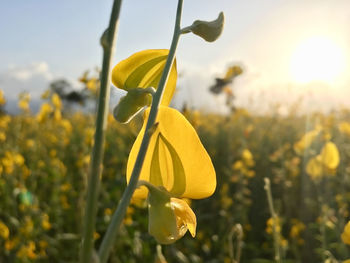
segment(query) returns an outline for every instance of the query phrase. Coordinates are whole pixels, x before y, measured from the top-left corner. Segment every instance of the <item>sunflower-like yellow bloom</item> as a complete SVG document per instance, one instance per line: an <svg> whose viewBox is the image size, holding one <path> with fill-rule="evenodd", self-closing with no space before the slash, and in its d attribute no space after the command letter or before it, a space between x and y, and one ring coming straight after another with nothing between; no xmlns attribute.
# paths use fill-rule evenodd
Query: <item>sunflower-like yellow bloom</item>
<svg viewBox="0 0 350 263"><path fill-rule="evenodd" d="M166 244L172 243L182 237L188 229L192 236L195 237L196 219L195 215L187 203L179 198L201 199L212 195L216 187L216 175L211 160L194 129L181 113L174 109L164 106L160 106L156 121L157 125L151 137L149 146L140 175L140 179L149 183L154 186L152 192L149 187L142 187L136 190L133 197L145 199L148 195L149 207L149 231L156 239L159 243ZM145 113L145 122L131 150L128 161L127 168L127 181L129 182L131 175L141 143L148 117L149 109Z"/></svg>

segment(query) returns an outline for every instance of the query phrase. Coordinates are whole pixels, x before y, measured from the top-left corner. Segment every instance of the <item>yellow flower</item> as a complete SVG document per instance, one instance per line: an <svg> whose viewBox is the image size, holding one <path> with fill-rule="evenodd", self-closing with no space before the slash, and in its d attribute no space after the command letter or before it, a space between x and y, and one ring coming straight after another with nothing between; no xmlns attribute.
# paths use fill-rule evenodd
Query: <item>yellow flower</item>
<svg viewBox="0 0 350 263"><path fill-rule="evenodd" d="M244 168L244 166L243 162L239 160L240 161L236 161L232 166L233 169L236 170L240 170Z"/></svg>
<svg viewBox="0 0 350 263"><path fill-rule="evenodd" d="M255 163L253 157L252 153L247 149L243 149L245 150L242 153L242 158L248 167L254 166Z"/></svg>
<svg viewBox="0 0 350 263"><path fill-rule="evenodd" d="M51 98L52 103L56 109L61 109L62 107L62 103L60 97L55 93L54 93Z"/></svg>
<svg viewBox="0 0 350 263"><path fill-rule="evenodd" d="M0 237L4 239L4 240L8 239L10 232L7 226L1 221L0 222Z"/></svg>
<svg viewBox="0 0 350 263"><path fill-rule="evenodd" d="M341 238L344 243L348 245L350 245L350 221L347 221L349 222L345 225L343 233L341 234Z"/></svg>
<svg viewBox="0 0 350 263"><path fill-rule="evenodd" d="M296 220L293 220L293 224L290 231L290 237L295 239L296 238L300 237L301 232L305 230L306 227L305 224L300 221Z"/></svg>
<svg viewBox="0 0 350 263"><path fill-rule="evenodd" d="M311 158L308 162L306 168L306 172L312 177L310 178L316 179L322 176L323 170L323 168L321 160L321 156L319 154L318 156Z"/></svg>
<svg viewBox="0 0 350 263"><path fill-rule="evenodd" d="M3 91L0 89L0 106L5 104L6 103L6 99L5 99Z"/></svg>
<svg viewBox="0 0 350 263"><path fill-rule="evenodd" d="M322 129L321 127L316 127L315 129L308 132L297 142L294 145L294 150L300 155L302 155L305 150L309 147L319 134Z"/></svg>
<svg viewBox="0 0 350 263"><path fill-rule="evenodd" d="M51 229L51 223L49 221L49 216L45 213L44 215L43 213L42 220L42 225L43 229L47 230Z"/></svg>
<svg viewBox="0 0 350 263"><path fill-rule="evenodd" d="M23 259L27 259L25 258L32 259L36 259L37 257L36 253L35 252L36 247L34 242L32 241L28 241L30 242L26 245L22 245L21 247L16 254L17 257Z"/></svg>
<svg viewBox="0 0 350 263"><path fill-rule="evenodd" d="M333 142L327 142L323 147L321 151L321 156L322 162L328 169L332 170L337 168L339 164L340 160L339 156L339 152L336 146Z"/></svg>
<svg viewBox="0 0 350 263"><path fill-rule="evenodd" d="M0 116L0 128L6 129L8 127L8 123L11 121L11 117L8 115L2 115L4 116Z"/></svg>
<svg viewBox="0 0 350 263"><path fill-rule="evenodd" d="M19 99L18 106L22 111L27 112L28 112L30 108L29 104L30 100L30 94L28 93L22 93L19 95Z"/></svg>
<svg viewBox="0 0 350 263"><path fill-rule="evenodd" d="M273 227L275 227L276 232L279 233L281 232L280 220L277 216L276 219L276 220L272 217L268 219L266 223L266 227L265 231L269 234L272 234L273 232Z"/></svg>
<svg viewBox="0 0 350 263"><path fill-rule="evenodd" d="M10 251L16 247L19 242L18 237L13 238L15 239L9 239L5 241L5 245L4 246L6 251Z"/></svg>
<svg viewBox="0 0 350 263"><path fill-rule="evenodd" d="M331 174L334 173L340 162L339 152L336 146L333 142L327 142L323 147L320 154L310 159L307 164L306 169L307 173L310 175L312 179L316 179L321 177L322 176L327 172Z"/></svg>
<svg viewBox="0 0 350 263"><path fill-rule="evenodd" d="M153 131L140 175L140 179L147 188L143 187L135 190L134 198L145 199L148 194L149 210L149 233L154 236L159 243L165 244L169 244L174 242L180 238L189 230L192 236L195 237L196 219L195 215L187 203L179 198L187 198L198 199L208 197L214 193L216 186L216 175L211 160L194 129L181 113L176 110L164 106L160 106L156 121L157 123L156 127ZM149 109L145 112L145 122L131 150L127 165L127 181L129 182L131 175L141 143L148 117Z"/></svg>
<svg viewBox="0 0 350 263"><path fill-rule="evenodd" d="M6 139L6 134L5 133L0 131L0 142L4 142Z"/></svg>
<svg viewBox="0 0 350 263"><path fill-rule="evenodd" d="M51 105L47 103L43 103L41 106L40 110L36 117L38 122L44 122L53 111L53 109Z"/></svg>
<svg viewBox="0 0 350 263"><path fill-rule="evenodd" d="M346 122L341 122L338 126L339 129L342 133L347 135L350 136L350 123Z"/></svg>

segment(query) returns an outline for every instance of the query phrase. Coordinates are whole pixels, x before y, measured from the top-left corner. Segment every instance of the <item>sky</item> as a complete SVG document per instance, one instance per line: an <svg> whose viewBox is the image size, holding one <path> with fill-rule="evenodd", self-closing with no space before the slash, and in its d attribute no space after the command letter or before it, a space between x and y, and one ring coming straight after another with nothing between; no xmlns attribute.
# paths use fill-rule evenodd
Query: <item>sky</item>
<svg viewBox="0 0 350 263"><path fill-rule="evenodd" d="M182 26L188 26L195 20L214 20L221 10L225 15L225 25L223 34L215 43L209 43L194 35L186 34L181 37L176 56L179 74L178 91L173 102L178 108L185 102L191 107L211 111L225 111L224 96L214 96L208 92L208 87L213 84L216 77L223 77L226 68L234 63L244 67L244 74L236 79L233 86L237 105L259 112L270 109L273 104L280 104L282 110L299 101L305 110L327 110L341 106L350 106L350 92L347 86L350 80L349 68L350 54L350 1L346 0L216 0L184 0ZM11 104L21 91L30 91L33 99L38 98L53 79L66 78L78 87L78 79L85 70L100 67L102 60L102 51L98 40L107 26L112 4L112 0L53 0L49 1L29 0L1 0L0 5L0 87ZM129 0L123 2L121 13L114 64L136 52L144 49L169 48L174 24L177 1L171 0ZM295 60L297 51L308 39L320 36L329 40L336 46L343 61L342 66L332 80L312 79L300 83L291 72L291 61ZM331 61L335 51L318 49L316 41L313 62L309 68L335 68L337 61ZM300 59L296 61L297 68L308 64L302 59L308 55L301 52ZM113 92L119 94L114 87Z"/></svg>

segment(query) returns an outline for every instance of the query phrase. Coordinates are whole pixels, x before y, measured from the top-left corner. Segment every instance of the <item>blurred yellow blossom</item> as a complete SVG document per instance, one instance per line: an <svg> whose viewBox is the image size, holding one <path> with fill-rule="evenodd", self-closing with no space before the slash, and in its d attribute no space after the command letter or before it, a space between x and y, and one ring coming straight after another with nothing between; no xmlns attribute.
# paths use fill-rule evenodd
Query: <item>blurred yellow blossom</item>
<svg viewBox="0 0 350 263"><path fill-rule="evenodd" d="M304 151L308 148L315 139L318 136L322 129L319 125L315 129L308 132L297 142L294 145L294 150L300 155L302 155Z"/></svg>
<svg viewBox="0 0 350 263"><path fill-rule="evenodd" d="M342 121L344 122L339 123L338 127L341 133L342 131L342 133L347 135L350 136L350 123L348 122Z"/></svg>
<svg viewBox="0 0 350 263"><path fill-rule="evenodd" d="M51 101L55 108L59 110L62 108L62 103L60 98L58 94L56 93L54 93L51 98Z"/></svg>
<svg viewBox="0 0 350 263"><path fill-rule="evenodd" d="M55 109L53 115L54 120L58 122L59 121L61 121L62 117L61 111L59 109Z"/></svg>
<svg viewBox="0 0 350 263"><path fill-rule="evenodd" d="M309 160L307 164L306 169L307 173L314 179L321 177L323 172L322 159L320 155L317 155Z"/></svg>
<svg viewBox="0 0 350 263"><path fill-rule="evenodd" d="M43 103L36 117L38 122L40 123L46 121L48 118L51 113L52 115L53 109L51 105L47 103Z"/></svg>
<svg viewBox="0 0 350 263"><path fill-rule="evenodd" d="M6 103L6 99L5 99L3 90L0 89L0 106L5 104Z"/></svg>
<svg viewBox="0 0 350 263"><path fill-rule="evenodd" d="M5 245L4 246L6 251L10 251L12 250L18 245L19 241L18 237L14 237L16 238L6 240L5 243Z"/></svg>
<svg viewBox="0 0 350 263"><path fill-rule="evenodd" d="M30 101L30 94L25 92L26 93L22 93L19 95L19 99L18 106L23 112L28 112L30 109L29 103Z"/></svg>
<svg viewBox="0 0 350 263"><path fill-rule="evenodd" d="M5 133L0 131L0 142L4 142L6 139L6 134Z"/></svg>
<svg viewBox="0 0 350 263"><path fill-rule="evenodd" d="M292 238L296 238L300 237L302 231L304 231L306 227L304 223L298 220L292 220L292 226L290 230L290 237Z"/></svg>
<svg viewBox="0 0 350 263"><path fill-rule="evenodd" d="M244 149L242 153L242 158L244 162L245 162L248 167L254 166L255 163L253 157L252 153L248 150L250 149Z"/></svg>
<svg viewBox="0 0 350 263"><path fill-rule="evenodd" d="M9 115L5 115L1 116L0 114L0 128L6 129L7 128L10 121L11 121L11 117Z"/></svg>
<svg viewBox="0 0 350 263"><path fill-rule="evenodd" d="M35 143L33 139L29 139L27 140L26 141L26 147L31 148L33 147Z"/></svg>
<svg viewBox="0 0 350 263"><path fill-rule="evenodd" d="M37 254L35 252L36 247L34 242L32 241L28 241L30 242L26 245L22 245L18 251L17 250L16 256L21 259L29 259L33 260L37 258Z"/></svg>
<svg viewBox="0 0 350 263"><path fill-rule="evenodd" d="M5 240L8 239L10 232L7 226L1 221L0 222L0 237Z"/></svg>
<svg viewBox="0 0 350 263"><path fill-rule="evenodd" d="M49 221L49 216L45 213L44 215L43 213L42 220L42 225L43 229L47 230L51 229L51 223Z"/></svg>
<svg viewBox="0 0 350 263"><path fill-rule="evenodd" d="M26 216L24 219L24 224L21 226L20 231L24 236L30 236L33 231L34 227L34 223L32 219L30 217Z"/></svg>
<svg viewBox="0 0 350 263"><path fill-rule="evenodd" d="M280 220L277 216L276 219L276 220L272 217L268 219L266 223L266 227L265 231L269 234L272 234L273 232L273 227L275 227L276 232L279 233L281 232Z"/></svg>
<svg viewBox="0 0 350 263"><path fill-rule="evenodd" d="M340 161L339 152L336 145L332 142L327 142L323 147L321 151L321 158L322 162L326 167L327 168L331 170L336 169L338 166Z"/></svg>
<svg viewBox="0 0 350 263"><path fill-rule="evenodd" d="M348 221L344 228L342 235L341 233L341 238L344 243L348 245L350 245L350 221Z"/></svg>

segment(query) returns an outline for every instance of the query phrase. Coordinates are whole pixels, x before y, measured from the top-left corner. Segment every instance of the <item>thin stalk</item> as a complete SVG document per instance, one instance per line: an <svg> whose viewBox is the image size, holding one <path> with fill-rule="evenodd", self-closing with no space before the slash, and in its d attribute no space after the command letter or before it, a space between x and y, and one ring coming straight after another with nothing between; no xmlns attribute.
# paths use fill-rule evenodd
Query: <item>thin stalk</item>
<svg viewBox="0 0 350 263"><path fill-rule="evenodd" d="M129 183L125 191L115 212L112 217L111 222L103 239L98 252L101 263L107 262L110 250L114 242L114 239L119 229L126 212L126 210L129 205L132 196L136 188L149 143L151 135L151 131L156 119L161 98L162 98L164 88L168 78L170 70L173 64L178 43L181 33L180 25L182 12L183 0L179 0L178 2L175 25L172 42L163 73L162 74L156 93L154 94L149 116L142 142L136 160L130 179Z"/></svg>
<svg viewBox="0 0 350 263"><path fill-rule="evenodd" d="M80 263L87 263L91 262L94 242L93 235L95 231L95 223L96 219L97 203L102 166L104 147L105 132L107 127L107 120L109 104L112 59L114 55L114 49L116 41L116 37L122 0L115 0L113 4L109 25L107 29L101 37L101 42L103 49L103 58L101 76L101 82L96 121L96 127L94 139L94 144L92 152L90 170L88 182L87 197L84 219L81 253L80 258Z"/></svg>
<svg viewBox="0 0 350 263"><path fill-rule="evenodd" d="M281 262L280 247L280 237L278 232L276 228L276 226L278 222L278 217L274 209L271 188L270 180L268 178L264 178L265 183L265 187L264 188L266 192L268 201L269 208L273 222L272 226L273 232L274 245L275 253L275 261L279 263Z"/></svg>

